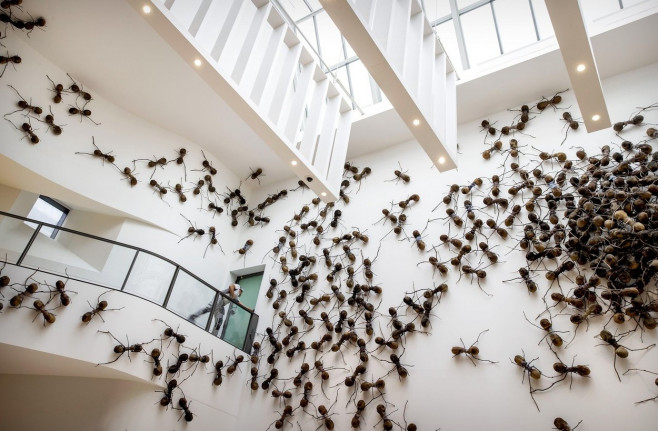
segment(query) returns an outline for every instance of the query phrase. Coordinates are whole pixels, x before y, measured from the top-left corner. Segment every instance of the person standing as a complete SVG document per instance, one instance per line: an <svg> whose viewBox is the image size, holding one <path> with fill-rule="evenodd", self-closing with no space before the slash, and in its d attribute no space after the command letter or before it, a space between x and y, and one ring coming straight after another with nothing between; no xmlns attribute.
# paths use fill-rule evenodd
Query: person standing
<svg viewBox="0 0 658 431"><path fill-rule="evenodd" d="M239 284L235 283L229 285L227 289L220 291L221 295L218 299L214 310L212 310L212 302L205 307L194 313L189 316L189 320L193 320L201 315L212 311L210 316L212 324L210 332L217 337L219 333L225 317L227 305L230 312L234 306L234 304L229 298L237 301L241 305L249 311L253 313L253 310L245 305L238 299L241 295L243 291Z"/></svg>

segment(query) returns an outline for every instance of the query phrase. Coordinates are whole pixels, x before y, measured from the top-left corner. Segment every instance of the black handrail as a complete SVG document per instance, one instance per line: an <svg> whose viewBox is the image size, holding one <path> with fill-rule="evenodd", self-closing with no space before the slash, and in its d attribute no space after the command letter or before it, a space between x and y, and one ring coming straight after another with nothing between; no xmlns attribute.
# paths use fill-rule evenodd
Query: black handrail
<svg viewBox="0 0 658 431"><path fill-rule="evenodd" d="M43 226L85 237L91 239L130 249L136 252L120 289L121 291L125 287L138 254L143 253L150 255L167 262L175 267L174 276L169 284L164 303L159 305L166 309L167 302L172 292L178 274L181 269L188 275L215 292L213 307L218 301L217 299L220 295L250 314L250 324L245 337L245 342L242 349L244 351L250 351L250 345L254 335L249 332L256 330L251 323L258 320L258 315L236 300L232 298L177 263L163 256L145 249L105 238L71 229L1 211L0 216L3 216L35 224L37 225L16 263L17 266L22 266L22 262L27 255L39 232ZM59 275L65 275L71 279L94 285L117 290L109 286L104 286L100 284L70 277L66 274L56 274ZM210 317L206 327L206 331L211 319ZM52 274L52 272L46 271L41 271Z"/></svg>

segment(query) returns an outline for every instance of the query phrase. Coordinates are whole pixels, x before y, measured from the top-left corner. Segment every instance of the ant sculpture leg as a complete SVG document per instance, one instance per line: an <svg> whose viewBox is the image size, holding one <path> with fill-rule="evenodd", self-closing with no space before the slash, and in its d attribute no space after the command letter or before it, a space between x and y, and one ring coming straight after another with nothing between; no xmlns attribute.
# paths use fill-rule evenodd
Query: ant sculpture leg
<svg viewBox="0 0 658 431"><path fill-rule="evenodd" d="M130 345L127 336L127 344L125 345L114 336L111 332L98 330L97 332L108 334L119 344L115 346L115 351L118 355L114 360L104 363L95 364L97 366L110 364L115 362L122 357L124 353L128 353L128 357L130 362ZM120 352L116 352L116 350L120 350Z"/></svg>
<svg viewBox="0 0 658 431"><path fill-rule="evenodd" d="M631 368L624 372L624 375L631 371L640 371L656 375L658 375L658 373L642 369L632 368ZM656 396L639 401L635 402L635 406L640 404L658 399L658 395ZM658 385L658 379L655 380L656 385Z"/></svg>

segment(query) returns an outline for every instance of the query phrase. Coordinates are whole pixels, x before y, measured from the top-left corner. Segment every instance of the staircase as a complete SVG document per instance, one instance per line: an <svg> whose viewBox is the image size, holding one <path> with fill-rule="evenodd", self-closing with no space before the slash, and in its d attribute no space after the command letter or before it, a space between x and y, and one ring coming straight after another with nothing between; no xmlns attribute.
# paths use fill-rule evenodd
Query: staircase
<svg viewBox="0 0 658 431"><path fill-rule="evenodd" d="M288 25L282 15L266 0L152 0L150 14L143 13L144 0L127 0L185 60L193 64L195 59L202 59L203 66L198 68L200 75L274 151L324 202L337 200L345 160L351 124L352 105L339 88L322 70L312 51Z"/></svg>
<svg viewBox="0 0 658 431"><path fill-rule="evenodd" d="M457 75L423 11L419 0L318 0L370 73L420 144L440 171L456 168L457 139L456 94Z"/></svg>

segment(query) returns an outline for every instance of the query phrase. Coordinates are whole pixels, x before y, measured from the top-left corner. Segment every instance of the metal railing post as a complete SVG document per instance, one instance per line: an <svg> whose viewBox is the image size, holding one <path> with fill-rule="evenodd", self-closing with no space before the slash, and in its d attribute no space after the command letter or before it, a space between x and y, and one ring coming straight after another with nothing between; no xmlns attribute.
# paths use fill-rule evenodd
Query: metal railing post
<svg viewBox="0 0 658 431"><path fill-rule="evenodd" d="M211 323L212 325L212 320L213 312L218 303L218 299L220 295L219 291L216 291L215 294L210 311L210 312L207 323L205 329L206 331L211 332L210 329Z"/></svg>
<svg viewBox="0 0 658 431"><path fill-rule="evenodd" d="M17 265L21 265L28 252L36 238L39 233L40 230L43 225L42 223L39 223L36 228L29 240L27 244L16 263Z"/></svg>
<svg viewBox="0 0 658 431"><path fill-rule="evenodd" d="M164 308L167 308L170 297L175 283L180 269L180 266L177 265L168 289L167 292L163 305Z"/></svg>
<svg viewBox="0 0 658 431"><path fill-rule="evenodd" d="M139 250L137 250L134 255L134 257L128 270L125 278L120 289L122 291L123 291L125 287L130 276L132 270L136 261L137 257L139 253Z"/></svg>
<svg viewBox="0 0 658 431"><path fill-rule="evenodd" d="M251 353L251 347L254 339L257 326L259 318L257 314L251 313L249 323L242 350L247 353Z"/></svg>

